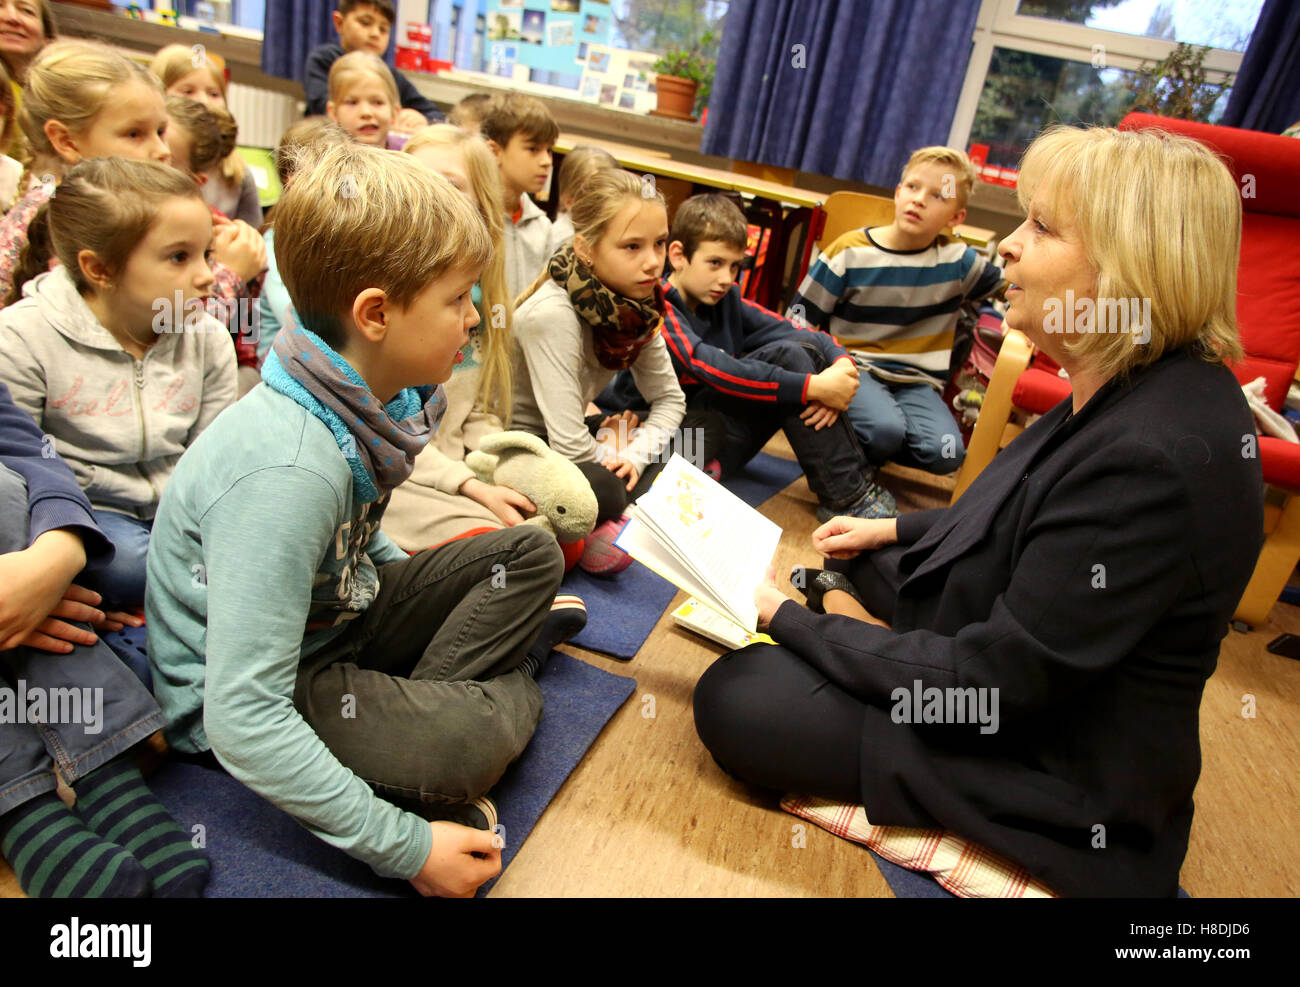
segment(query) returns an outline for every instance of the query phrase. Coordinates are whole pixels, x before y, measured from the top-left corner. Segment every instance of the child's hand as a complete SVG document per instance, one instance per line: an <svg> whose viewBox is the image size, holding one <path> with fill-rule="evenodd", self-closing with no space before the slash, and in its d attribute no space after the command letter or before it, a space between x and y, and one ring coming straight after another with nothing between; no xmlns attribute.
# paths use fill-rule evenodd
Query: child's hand
<svg viewBox="0 0 1300 987"><path fill-rule="evenodd" d="M241 280L248 281L257 276L267 265L266 247L263 238L248 224L239 219L215 229L212 250L212 257L232 270Z"/></svg>
<svg viewBox="0 0 1300 987"><path fill-rule="evenodd" d="M500 838L490 831L480 830L445 821L434 821L429 823L433 836L433 847L419 874L409 881L422 896L455 897L466 898L472 896L481 884L501 873L501 853Z"/></svg>
<svg viewBox="0 0 1300 987"><path fill-rule="evenodd" d="M800 417L808 427L813 427L815 431L834 425L838 419L840 412L817 401L812 401L800 412Z"/></svg>
<svg viewBox="0 0 1300 987"><path fill-rule="evenodd" d="M96 630L112 632L122 630L124 626L137 627L144 626L145 622L144 617L137 613L121 611L104 611L103 620L92 620L91 624Z"/></svg>
<svg viewBox="0 0 1300 987"><path fill-rule="evenodd" d="M780 591L776 585L775 567L769 566L766 573L765 581L756 588L754 592L755 605L758 611L758 627L762 630L766 630L775 614L782 604L790 598Z"/></svg>
<svg viewBox="0 0 1300 987"><path fill-rule="evenodd" d="M809 381L806 395L810 403L816 401L838 411L846 411L859 386L859 370L850 359L839 359L826 369L812 377Z"/></svg>
<svg viewBox="0 0 1300 987"><path fill-rule="evenodd" d="M605 417L600 424L596 434L597 441L604 445L610 446L620 453L632 444L635 438L634 434L640 423L638 416L629 409L623 412Z"/></svg>
<svg viewBox="0 0 1300 987"><path fill-rule="evenodd" d="M71 581L85 564L85 551L80 537L71 531L56 529L42 533L26 550L0 555L0 651L23 644L58 653L70 652L74 644L94 644L95 635L51 617L85 620L104 616L93 606L99 602L99 595L71 585Z"/></svg>
<svg viewBox="0 0 1300 987"><path fill-rule="evenodd" d="M639 473L636 467L629 461L616 457L608 457L603 461L602 465L619 477L625 480L626 489L630 491L634 488L639 478Z"/></svg>
<svg viewBox="0 0 1300 987"><path fill-rule="evenodd" d="M822 556L838 559L850 559L865 551L877 549L897 542L897 518L868 519L838 516L817 528L812 535L813 546Z"/></svg>
<svg viewBox="0 0 1300 987"><path fill-rule="evenodd" d="M514 489L499 485L491 485L471 477L460 486L459 492L487 508L509 527L522 523L525 519L520 511L535 514L537 509L531 500Z"/></svg>
<svg viewBox="0 0 1300 987"><path fill-rule="evenodd" d="M403 108L398 112L391 125L391 129L400 133L413 134L429 125L425 116L416 110L409 108Z"/></svg>

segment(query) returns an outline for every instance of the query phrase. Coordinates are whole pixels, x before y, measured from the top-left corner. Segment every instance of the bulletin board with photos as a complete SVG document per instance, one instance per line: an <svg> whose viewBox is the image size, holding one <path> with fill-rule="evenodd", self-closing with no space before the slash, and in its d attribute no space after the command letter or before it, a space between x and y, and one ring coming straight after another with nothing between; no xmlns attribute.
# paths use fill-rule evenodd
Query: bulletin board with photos
<svg viewBox="0 0 1300 987"><path fill-rule="evenodd" d="M511 78L517 66L565 74L577 77L584 71L579 57L593 44L608 45L612 29L610 0L488 0L486 18L487 72Z"/></svg>
<svg viewBox="0 0 1300 987"><path fill-rule="evenodd" d="M579 91L579 98L608 106L645 113L655 108L657 102L654 65L658 58L654 53L616 48L605 45L590 44L581 55L583 68Z"/></svg>

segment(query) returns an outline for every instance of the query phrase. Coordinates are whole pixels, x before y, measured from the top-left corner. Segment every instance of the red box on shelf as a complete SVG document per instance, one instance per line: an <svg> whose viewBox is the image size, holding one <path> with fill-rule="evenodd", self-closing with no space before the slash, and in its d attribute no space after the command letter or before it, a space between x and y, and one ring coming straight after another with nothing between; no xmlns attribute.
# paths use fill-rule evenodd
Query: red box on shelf
<svg viewBox="0 0 1300 987"><path fill-rule="evenodd" d="M426 66L428 59L428 52L423 49L398 46L395 53L395 65L398 69L408 71L427 71Z"/></svg>
<svg viewBox="0 0 1300 987"><path fill-rule="evenodd" d="M987 160L989 149L988 145L984 144L971 144L969 150L969 158L977 170L982 172Z"/></svg>

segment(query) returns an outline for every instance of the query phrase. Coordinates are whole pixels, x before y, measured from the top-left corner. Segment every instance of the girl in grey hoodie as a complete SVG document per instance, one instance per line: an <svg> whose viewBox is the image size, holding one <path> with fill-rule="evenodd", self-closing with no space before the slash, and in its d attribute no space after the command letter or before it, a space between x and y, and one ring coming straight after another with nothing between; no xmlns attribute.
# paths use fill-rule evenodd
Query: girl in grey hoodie
<svg viewBox="0 0 1300 987"><path fill-rule="evenodd" d="M104 158L83 161L68 171L54 196L32 222L33 233L48 223L48 245L62 265L25 283L21 300L0 312L0 380L9 386L16 403L32 415L50 447L71 465L102 529L117 546L117 556L94 585L108 606L127 610L143 605L147 541L162 488L185 449L236 396L236 362L233 344L224 327L203 310L214 280L207 258L212 236L212 218L193 179L160 163ZM29 256L23 270L41 269L45 258ZM34 234L29 250L39 251L45 238Z"/></svg>

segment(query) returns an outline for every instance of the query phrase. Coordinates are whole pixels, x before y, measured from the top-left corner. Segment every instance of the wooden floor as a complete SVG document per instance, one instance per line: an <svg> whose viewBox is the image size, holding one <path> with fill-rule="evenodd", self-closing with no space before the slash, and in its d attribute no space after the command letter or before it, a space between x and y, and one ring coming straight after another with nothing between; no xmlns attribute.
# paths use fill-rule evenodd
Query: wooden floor
<svg viewBox="0 0 1300 987"><path fill-rule="evenodd" d="M694 683L722 649L674 627L666 613L636 657L627 663L575 648L563 649L597 667L637 678L637 691L617 713L552 802L493 891L494 897L555 896L889 897L891 892L867 852L810 825L804 826L804 847L795 846L796 818L778 810L775 798L732 781L715 766L694 733L691 702ZM1300 608L1278 604L1267 625L1249 634L1231 632L1224 642L1217 671L1206 687L1201 713L1203 768L1196 794L1196 816L1180 883L1194 897L1300 896L1300 861L1294 852L1300 807L1300 663L1266 653L1265 644L1283 630L1300 634ZM795 562L816 563L808 539L815 526L814 499L802 478L763 505L761 512L785 529L775 564L783 582ZM952 483L892 466L883 475L904 511L947 504ZM21 894L11 872L0 860L0 896ZM767 451L792 459L788 447L778 435ZM1254 696L1255 717L1242 717L1246 695Z"/></svg>

